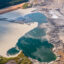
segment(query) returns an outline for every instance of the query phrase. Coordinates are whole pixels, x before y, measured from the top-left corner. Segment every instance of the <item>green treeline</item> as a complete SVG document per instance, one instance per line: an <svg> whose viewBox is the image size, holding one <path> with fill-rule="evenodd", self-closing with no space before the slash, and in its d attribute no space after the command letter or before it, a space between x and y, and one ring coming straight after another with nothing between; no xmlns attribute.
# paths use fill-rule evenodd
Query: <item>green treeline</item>
<svg viewBox="0 0 64 64"><path fill-rule="evenodd" d="M28 0L0 0L0 9L7 7L18 4L25 2L28 2Z"/></svg>

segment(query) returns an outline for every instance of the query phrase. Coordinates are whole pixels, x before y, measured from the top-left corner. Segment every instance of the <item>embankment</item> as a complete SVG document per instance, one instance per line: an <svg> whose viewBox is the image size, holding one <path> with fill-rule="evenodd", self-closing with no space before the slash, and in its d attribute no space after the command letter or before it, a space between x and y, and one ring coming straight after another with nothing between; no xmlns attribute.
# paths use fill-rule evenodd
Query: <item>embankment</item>
<svg viewBox="0 0 64 64"><path fill-rule="evenodd" d="M17 9L22 8L22 6L26 3L23 3L16 5L8 7L9 8L2 9L0 10L0 14L6 13Z"/></svg>

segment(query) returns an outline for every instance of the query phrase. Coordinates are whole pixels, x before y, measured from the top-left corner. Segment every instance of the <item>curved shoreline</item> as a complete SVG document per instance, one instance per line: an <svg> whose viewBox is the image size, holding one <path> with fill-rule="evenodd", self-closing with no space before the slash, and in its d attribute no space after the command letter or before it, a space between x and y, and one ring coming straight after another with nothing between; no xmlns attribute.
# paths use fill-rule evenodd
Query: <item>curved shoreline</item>
<svg viewBox="0 0 64 64"><path fill-rule="evenodd" d="M31 23L30 25L27 25L27 24L10 23L10 22L7 22L7 21L5 22L5 21L2 22L1 20L0 23L1 24L2 28L6 28L6 30L4 31L4 29L3 29L3 31L2 31L4 33L4 32L7 32L3 35L3 34L1 34L2 37L0 38L1 45L0 45L0 50L1 51L0 54L1 54L1 56L4 56L4 57L12 57L12 56L7 56L7 53L6 53L11 48L15 46L18 39L23 36L24 34L37 27L38 26L38 23L35 22L35 23ZM2 50L2 51L1 50ZM16 55L15 56L16 56ZM14 57L14 56L13 56Z"/></svg>

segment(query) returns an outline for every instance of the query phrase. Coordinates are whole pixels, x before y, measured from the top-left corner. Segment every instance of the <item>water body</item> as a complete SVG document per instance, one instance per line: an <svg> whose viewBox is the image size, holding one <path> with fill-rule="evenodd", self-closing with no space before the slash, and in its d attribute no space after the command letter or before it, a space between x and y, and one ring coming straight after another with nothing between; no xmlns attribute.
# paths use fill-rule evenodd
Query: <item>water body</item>
<svg viewBox="0 0 64 64"><path fill-rule="evenodd" d="M28 0L0 0L0 9L7 7L18 4L25 2L28 2Z"/></svg>
<svg viewBox="0 0 64 64"><path fill-rule="evenodd" d="M21 23L25 22L24 23L34 22L38 22L39 26L41 23L47 23L47 19L46 16L38 12L34 13L28 14L27 15L16 18L14 22ZM12 22L13 22L13 21L12 20Z"/></svg>
<svg viewBox="0 0 64 64"><path fill-rule="evenodd" d="M43 38L46 35L46 32L44 28L41 28L39 27L41 23L47 23L47 18L43 15L41 13L32 13L32 14L29 14L24 17L27 18L31 19L31 22L38 22L39 23L39 26L38 27L25 34L24 36L19 39L15 47L17 47L19 50L22 50L25 55L33 59L39 60L38 61L40 61L40 62L49 62L52 61L56 59L56 57L55 54L52 52L52 50L54 46L48 42L46 38ZM15 49L13 48L10 49L10 50L9 49L7 53L11 55L14 54L18 53L18 52L16 48ZM12 49L14 49L15 50L14 53L12 51L13 51ZM11 54L10 52L12 52ZM15 53L15 52L17 52ZM29 21L30 22L30 21Z"/></svg>
<svg viewBox="0 0 64 64"><path fill-rule="evenodd" d="M43 23L47 23L47 19L45 15L38 12L34 13L32 13L25 16L23 17L27 18L25 19L29 21L27 22L38 22L39 24Z"/></svg>

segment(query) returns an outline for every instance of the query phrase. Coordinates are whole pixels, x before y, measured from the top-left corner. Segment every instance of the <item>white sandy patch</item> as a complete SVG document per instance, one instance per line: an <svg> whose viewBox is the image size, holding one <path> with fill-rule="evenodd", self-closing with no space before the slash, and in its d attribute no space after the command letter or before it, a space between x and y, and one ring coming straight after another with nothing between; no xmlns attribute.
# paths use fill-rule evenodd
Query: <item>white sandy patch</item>
<svg viewBox="0 0 64 64"><path fill-rule="evenodd" d="M58 17L55 13L55 12L51 10L50 9L49 14L51 14L51 18L57 19Z"/></svg>
<svg viewBox="0 0 64 64"><path fill-rule="evenodd" d="M57 18L59 17L53 14L52 17L53 18Z"/></svg>
<svg viewBox="0 0 64 64"><path fill-rule="evenodd" d="M8 57L6 54L6 53L10 48L14 47L17 42L19 38L29 31L37 27L38 25L38 23L36 22L29 24L31 25L24 24L12 23L5 21L0 21L0 55L7 57Z"/></svg>

